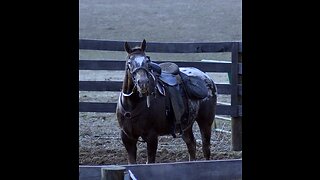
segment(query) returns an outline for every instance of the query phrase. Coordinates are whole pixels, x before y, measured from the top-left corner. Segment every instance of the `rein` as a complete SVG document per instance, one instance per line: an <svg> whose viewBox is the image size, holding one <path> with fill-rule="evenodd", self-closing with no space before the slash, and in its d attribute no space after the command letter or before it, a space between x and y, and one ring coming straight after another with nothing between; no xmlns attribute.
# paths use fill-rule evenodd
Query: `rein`
<svg viewBox="0 0 320 180"><path fill-rule="evenodd" d="M128 94L123 92L123 89L121 92L123 96L127 97L131 96L134 92L135 89L136 91L136 84L134 84L134 87L133 87L131 92L129 93Z"/></svg>

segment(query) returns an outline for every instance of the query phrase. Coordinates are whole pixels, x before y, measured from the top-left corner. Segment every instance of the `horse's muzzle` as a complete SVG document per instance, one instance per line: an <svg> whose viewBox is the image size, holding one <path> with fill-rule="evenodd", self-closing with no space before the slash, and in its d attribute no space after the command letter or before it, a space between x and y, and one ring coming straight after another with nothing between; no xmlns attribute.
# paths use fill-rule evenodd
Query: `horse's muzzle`
<svg viewBox="0 0 320 180"><path fill-rule="evenodd" d="M144 95L148 93L149 91L149 79L147 78L140 78L142 79L138 79L137 82L137 88L140 94Z"/></svg>

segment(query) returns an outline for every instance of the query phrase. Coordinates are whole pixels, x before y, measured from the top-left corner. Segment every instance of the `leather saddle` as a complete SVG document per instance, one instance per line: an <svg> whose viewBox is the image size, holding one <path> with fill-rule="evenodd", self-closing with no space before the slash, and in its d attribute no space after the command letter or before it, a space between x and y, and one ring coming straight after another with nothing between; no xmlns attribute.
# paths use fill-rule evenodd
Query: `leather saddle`
<svg viewBox="0 0 320 180"><path fill-rule="evenodd" d="M162 95L168 97L167 104L169 111L172 107L174 119L174 126L172 132L173 137L176 137L175 132L176 126L181 134L183 131L181 125L187 123L189 115L188 114L188 104L187 97L195 99L202 99L206 97L208 93L207 87L204 81L199 76L200 69L192 68L181 68L184 71L180 71L180 69L175 63L167 62L158 64L152 63L151 68L158 74L159 80L156 85L158 92Z"/></svg>
<svg viewBox="0 0 320 180"><path fill-rule="evenodd" d="M170 62L167 62L159 64L161 71L159 78L161 81L167 85L171 86L175 86L179 85L184 86L189 97L195 99L202 99L206 97L208 92L207 87L205 81L197 76L197 74L199 70L195 68L183 68L182 67L183 71L180 71L179 67L174 63ZM164 95L165 89L159 85L158 89L161 94Z"/></svg>

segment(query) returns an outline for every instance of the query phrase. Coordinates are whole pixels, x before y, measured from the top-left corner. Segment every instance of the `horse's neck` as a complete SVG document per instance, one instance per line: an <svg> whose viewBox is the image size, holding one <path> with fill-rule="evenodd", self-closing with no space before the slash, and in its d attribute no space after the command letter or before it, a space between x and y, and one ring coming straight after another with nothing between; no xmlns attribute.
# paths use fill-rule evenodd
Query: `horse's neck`
<svg viewBox="0 0 320 180"><path fill-rule="evenodd" d="M123 93L127 94L131 94L130 96L126 96L122 95L121 101L123 105L124 106L128 108L131 107L133 107L139 103L141 99L140 98L138 92L131 93L134 91L134 85L130 76L127 71L126 71L122 89Z"/></svg>
<svg viewBox="0 0 320 180"><path fill-rule="evenodd" d="M131 78L128 73L126 69L125 74L125 76L123 82L122 91L127 94L131 93L131 90L132 92L134 86L132 81Z"/></svg>

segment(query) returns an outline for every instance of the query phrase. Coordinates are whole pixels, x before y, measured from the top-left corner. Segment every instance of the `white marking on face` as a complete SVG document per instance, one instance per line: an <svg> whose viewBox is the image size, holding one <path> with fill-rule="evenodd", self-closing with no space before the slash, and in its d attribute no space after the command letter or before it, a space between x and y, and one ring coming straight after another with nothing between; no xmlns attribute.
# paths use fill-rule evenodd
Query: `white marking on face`
<svg viewBox="0 0 320 180"><path fill-rule="evenodd" d="M137 57L136 57L134 61L138 64L136 65L142 66L142 64L145 58L144 56L139 56Z"/></svg>

